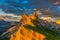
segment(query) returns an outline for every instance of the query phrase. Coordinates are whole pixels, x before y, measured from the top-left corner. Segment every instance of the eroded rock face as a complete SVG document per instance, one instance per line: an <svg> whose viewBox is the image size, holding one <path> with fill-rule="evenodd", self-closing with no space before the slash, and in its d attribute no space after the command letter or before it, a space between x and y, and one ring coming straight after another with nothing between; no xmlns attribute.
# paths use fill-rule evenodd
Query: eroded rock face
<svg viewBox="0 0 60 40"><path fill-rule="evenodd" d="M19 29L15 34L11 34L10 40L42 40L46 37L42 34L41 34L29 29L27 29L22 25L21 25ZM32 18L33 20L37 18L36 17L35 14L31 16L29 16L25 14L23 15L22 16L22 24L24 24L24 25L28 24L29 25L34 26L34 25L31 21Z"/></svg>
<svg viewBox="0 0 60 40"><path fill-rule="evenodd" d="M22 25L21 28L15 33L17 34L12 34L10 40L42 40L46 37L42 34L40 34L32 30L24 28Z"/></svg>

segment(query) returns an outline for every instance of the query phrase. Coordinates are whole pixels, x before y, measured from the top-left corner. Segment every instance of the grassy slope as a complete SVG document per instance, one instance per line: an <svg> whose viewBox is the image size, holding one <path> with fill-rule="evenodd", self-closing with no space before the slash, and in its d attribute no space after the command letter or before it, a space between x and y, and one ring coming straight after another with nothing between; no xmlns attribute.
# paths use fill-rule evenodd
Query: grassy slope
<svg viewBox="0 0 60 40"><path fill-rule="evenodd" d="M45 35L47 39L48 40L60 40L60 33L59 33L55 30L53 30L49 28L49 29L42 27L38 25L36 24L38 23L35 23L35 27L29 26L31 25L26 25L25 28L33 30L39 33L41 33Z"/></svg>

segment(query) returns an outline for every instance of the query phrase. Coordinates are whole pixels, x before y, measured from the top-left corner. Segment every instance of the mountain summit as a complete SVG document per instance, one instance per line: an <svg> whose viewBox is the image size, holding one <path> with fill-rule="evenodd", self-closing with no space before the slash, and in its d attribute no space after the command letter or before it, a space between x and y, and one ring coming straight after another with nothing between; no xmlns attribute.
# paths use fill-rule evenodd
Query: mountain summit
<svg viewBox="0 0 60 40"><path fill-rule="evenodd" d="M36 32L30 29L27 29L23 26L26 25L31 25L33 28L35 26L33 22L31 21L37 19L37 17L35 13L30 16L26 14L23 14L22 17L21 21L22 23L20 27L16 33L12 34L11 35L10 40L43 40L45 37L43 34Z"/></svg>

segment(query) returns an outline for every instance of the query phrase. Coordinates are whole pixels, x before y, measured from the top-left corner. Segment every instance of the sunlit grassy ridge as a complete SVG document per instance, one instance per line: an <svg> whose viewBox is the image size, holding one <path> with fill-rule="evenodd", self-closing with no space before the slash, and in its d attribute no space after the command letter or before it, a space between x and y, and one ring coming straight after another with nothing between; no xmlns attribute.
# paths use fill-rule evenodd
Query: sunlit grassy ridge
<svg viewBox="0 0 60 40"><path fill-rule="evenodd" d="M58 32L56 31L58 30L53 30L49 28L43 27L42 25L38 25L38 21L36 20L34 21L35 27L29 26L31 25L26 25L25 28L33 30L39 33L41 33L45 35L47 40L60 40L60 33Z"/></svg>

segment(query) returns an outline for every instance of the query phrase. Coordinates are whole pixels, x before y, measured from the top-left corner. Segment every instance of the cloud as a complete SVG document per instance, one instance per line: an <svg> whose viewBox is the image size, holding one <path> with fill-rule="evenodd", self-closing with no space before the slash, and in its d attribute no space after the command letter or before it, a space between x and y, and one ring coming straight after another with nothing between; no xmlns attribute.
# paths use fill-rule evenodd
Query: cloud
<svg viewBox="0 0 60 40"><path fill-rule="evenodd" d="M4 18L3 19L3 20L8 21L14 21L19 22L21 18L21 16L16 15L12 13L8 13L8 14L2 11L0 11L0 17Z"/></svg>
<svg viewBox="0 0 60 40"><path fill-rule="evenodd" d="M44 13L52 13L52 10L48 8L44 10Z"/></svg>
<svg viewBox="0 0 60 40"><path fill-rule="evenodd" d="M44 10L43 9L43 14L46 15L57 17L60 17L60 13L56 12L56 11L49 8L48 8Z"/></svg>
<svg viewBox="0 0 60 40"><path fill-rule="evenodd" d="M30 9L32 9L33 12L33 7L34 8L41 9L39 8L44 9L50 7L51 7L52 10L54 8L55 10L54 6L52 9L52 4L56 4L55 5L59 4L60 1L58 0L26 0L28 1L22 0L5 0L5 1L1 3L0 1L1 5L0 3L0 9L1 9L6 13L11 13L19 15L23 14L25 11L24 7L29 10ZM28 14L30 14L33 13L30 11L30 13L28 11ZM49 10L44 10L47 11L52 12ZM24 4L25 3L27 4ZM42 8L42 6L43 6L43 7ZM46 6L46 7L45 8L45 6ZM57 14L58 14L58 13L57 12Z"/></svg>
<svg viewBox="0 0 60 40"><path fill-rule="evenodd" d="M54 2L53 5L59 5L60 4L59 0L58 2Z"/></svg>

